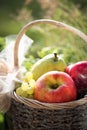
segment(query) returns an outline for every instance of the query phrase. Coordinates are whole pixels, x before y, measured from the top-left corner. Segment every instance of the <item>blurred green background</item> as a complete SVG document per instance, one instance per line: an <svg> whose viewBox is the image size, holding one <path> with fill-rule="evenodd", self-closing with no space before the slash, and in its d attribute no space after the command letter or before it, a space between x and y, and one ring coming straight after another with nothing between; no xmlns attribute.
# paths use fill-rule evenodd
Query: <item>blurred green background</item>
<svg viewBox="0 0 87 130"><path fill-rule="evenodd" d="M68 24L72 25L77 28L82 30L85 33L87 33L87 1L85 0L50 0L15 0L16 1L8 0L0 0L0 36L5 36L9 34L11 34L18 33L22 26L26 24L26 23L35 19L46 18L54 19L60 21L62 21Z"/></svg>
<svg viewBox="0 0 87 130"><path fill-rule="evenodd" d="M41 19L43 18L52 19L63 22L72 26L80 30L86 34L87 34L87 0L13 0L15 1L9 0L0 0L0 52L5 46L5 37L9 35L15 34L19 34L18 33L23 26L29 22L36 19ZM29 66L29 61L32 61L32 64L30 66L34 63L33 60L36 58L40 58L49 53L54 52L56 46L56 51L59 53L63 53L64 55L65 61L66 59L67 64L81 60L87 60L86 51L87 53L87 47L85 42L81 39L74 35L70 33L65 33L67 32L61 29L57 29L50 26L47 26L43 25L41 26L32 28L28 33L29 36L35 41L33 45L30 50L29 54L25 55L28 59L25 64L27 66ZM5 129L5 119L3 115L4 114L0 114L0 130L5 130L9 129L6 127ZM33 58L32 56L33 54Z"/></svg>
<svg viewBox="0 0 87 130"><path fill-rule="evenodd" d="M50 0L24 0L17 0L13 1L9 0L1 0L0 5L0 38L8 36L6 35L18 34L18 33L23 26L29 22L36 19L40 19L44 18L51 19L63 22L72 26L73 26L78 29L87 34L87 1L85 0ZM86 56L87 48L83 40L79 38L71 33L70 33L58 28L54 29L54 27L42 25L42 26L32 28L28 33L28 34L34 41L34 43L32 47L29 55L33 55L37 57L40 57L36 50L41 51L41 49L45 47L49 47L49 46L53 48L54 45L59 48L58 49L59 53L64 53L65 59L67 63L70 62L70 63L74 61L86 59ZM4 39L0 39L1 47L2 50L2 41ZM46 48L45 52L47 53L49 52L47 48ZM66 45L66 47L64 48L61 47L64 46ZM51 49L50 47L49 50ZM77 54L78 51L78 56Z"/></svg>

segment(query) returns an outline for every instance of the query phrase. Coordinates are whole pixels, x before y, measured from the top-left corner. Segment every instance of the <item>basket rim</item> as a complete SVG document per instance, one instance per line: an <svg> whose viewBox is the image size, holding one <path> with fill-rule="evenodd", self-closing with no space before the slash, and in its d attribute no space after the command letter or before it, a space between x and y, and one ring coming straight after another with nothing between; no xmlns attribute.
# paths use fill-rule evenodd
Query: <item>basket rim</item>
<svg viewBox="0 0 87 130"><path fill-rule="evenodd" d="M27 98L19 96L19 94L18 96L14 90L11 94L11 97L16 101L20 103L22 103L29 107L39 109L47 109L54 110L67 109L74 108L85 104L86 102L87 104L87 96L86 94L83 98L76 100L72 101L63 103L48 103L37 101L39 100L31 99Z"/></svg>

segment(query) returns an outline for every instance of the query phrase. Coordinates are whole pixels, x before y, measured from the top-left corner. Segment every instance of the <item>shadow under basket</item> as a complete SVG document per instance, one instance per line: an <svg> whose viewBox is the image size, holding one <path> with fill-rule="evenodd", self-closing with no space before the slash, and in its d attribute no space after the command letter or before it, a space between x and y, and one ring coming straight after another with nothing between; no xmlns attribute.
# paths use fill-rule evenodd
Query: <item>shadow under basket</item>
<svg viewBox="0 0 87 130"><path fill-rule="evenodd" d="M24 98L17 95L14 90L11 96L11 104L10 108L6 114L7 117L9 121L10 121L13 128L13 130L87 130L87 99L86 95L85 97L75 101L63 103L43 103L33 99ZM22 37L28 29L34 25L41 23L53 24L54 25L58 27L72 32L77 35L81 38L86 42L87 42L87 35L77 29L74 28L61 22L56 21L52 20L44 19L40 19L42 20L36 20L29 23L23 27L21 31L20 31L16 40L15 46L14 49L14 65L17 71L17 67L19 70L18 59L18 50L20 41Z"/></svg>

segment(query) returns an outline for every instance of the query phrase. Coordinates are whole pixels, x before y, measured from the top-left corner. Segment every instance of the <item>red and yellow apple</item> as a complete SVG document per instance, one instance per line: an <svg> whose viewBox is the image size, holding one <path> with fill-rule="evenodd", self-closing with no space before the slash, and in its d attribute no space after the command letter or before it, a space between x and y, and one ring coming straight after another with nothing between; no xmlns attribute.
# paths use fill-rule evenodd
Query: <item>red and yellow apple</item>
<svg viewBox="0 0 87 130"><path fill-rule="evenodd" d="M75 85L77 88L78 94L82 94L83 92L83 96L87 91L87 61L80 61L78 62L68 66L66 69L66 73L67 73L71 76L75 83Z"/></svg>
<svg viewBox="0 0 87 130"><path fill-rule="evenodd" d="M72 79L67 73L59 71L50 71L44 74L39 78L38 79L36 82L36 85L34 91L34 97L37 101L38 100L42 102L55 103L61 103L75 100L77 96L77 91L73 80Z"/></svg>

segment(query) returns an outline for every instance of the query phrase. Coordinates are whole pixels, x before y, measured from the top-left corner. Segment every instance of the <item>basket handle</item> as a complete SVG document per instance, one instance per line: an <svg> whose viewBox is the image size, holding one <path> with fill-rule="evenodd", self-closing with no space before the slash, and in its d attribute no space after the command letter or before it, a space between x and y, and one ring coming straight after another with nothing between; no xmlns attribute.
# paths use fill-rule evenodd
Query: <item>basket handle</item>
<svg viewBox="0 0 87 130"><path fill-rule="evenodd" d="M70 31L77 35L81 38L86 42L87 42L87 35L82 32L79 30L75 28L64 23L53 20L47 19L41 19L39 20L35 20L31 22L30 22L22 28L17 37L14 48L14 67L17 68L19 67L18 60L18 50L20 41L22 37L28 29L34 25L40 24L41 23L45 23L54 25L60 28L62 28L66 30Z"/></svg>

